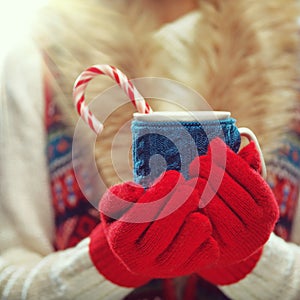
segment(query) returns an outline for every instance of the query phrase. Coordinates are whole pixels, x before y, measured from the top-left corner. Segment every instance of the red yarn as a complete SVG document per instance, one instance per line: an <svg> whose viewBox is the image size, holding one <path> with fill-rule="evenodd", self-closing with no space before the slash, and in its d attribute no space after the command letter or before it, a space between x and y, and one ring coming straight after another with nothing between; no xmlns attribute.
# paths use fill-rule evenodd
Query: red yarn
<svg viewBox="0 0 300 300"><path fill-rule="evenodd" d="M215 194L211 202L203 209L203 213L208 217L212 224L213 228L213 236L218 243L220 251L220 258L216 266L212 266L207 270L203 269L198 271L204 278L215 284L226 284L235 282L246 276L255 266L260 257L261 251L258 251L267 241L274 227L279 215L278 206L273 194L268 185L259 173L261 167L257 150L254 143L251 143L242 149L239 154L236 154L219 139L216 139L211 142L210 148L215 147L226 152L226 162L225 167L221 160L221 156L211 157L211 150L209 150L207 155L197 158L198 161L192 163L190 169L191 176L197 176L197 185L199 190L203 189L203 184L207 182L212 189L215 188L213 180L208 180L212 169L218 176L222 175L222 180L220 186L215 190ZM200 172L198 167L200 162Z"/></svg>
<svg viewBox="0 0 300 300"><path fill-rule="evenodd" d="M220 266L216 265L209 268L205 270L201 270L198 274L203 278L213 284L218 285L226 285L234 283L239 281L246 277L254 268L259 260L262 254L262 248L258 250L248 258L237 263L227 266Z"/></svg>
<svg viewBox="0 0 300 300"><path fill-rule="evenodd" d="M221 156L212 158L210 148L207 155L199 157L196 165L200 164L200 170L196 175L193 170L194 162L191 165L190 172L192 176L197 176L199 190L203 189L204 184L208 183L210 188L214 190L215 186L213 180L208 180L212 168L217 176L222 176L222 180L220 186L215 190L214 197L204 209L203 207L203 213L208 217L214 227L213 234L220 248L220 257L219 264L228 265L242 260L248 257L265 244L274 228L279 215L278 206L273 194L268 185L253 166L256 166L259 170L258 155L255 145L251 143L245 147L239 154L236 154L219 139L216 139L211 142L211 146L226 152L226 168L221 161Z"/></svg>
<svg viewBox="0 0 300 300"><path fill-rule="evenodd" d="M131 198L136 204L159 202L159 204L149 209L145 206L146 213L153 221L138 223L133 223L110 219L101 213L101 217L108 242L113 252L133 273L142 274L156 278L170 278L190 274L197 268L201 268L215 262L219 255L218 246L212 237L212 228L208 218L201 213L198 208L199 196L198 191L188 185L180 173L176 171L168 171L143 194L139 198L138 193L141 187L132 185L131 188L136 189L131 196L136 194L136 199ZM102 198L102 203L106 208L115 203L117 198L128 196L124 191L124 185L119 185L108 191ZM125 213L122 204L120 208L126 217L139 220L139 205L129 205ZM173 212L166 216L159 218L167 212ZM180 208L172 211L183 202ZM117 208L113 207L114 213Z"/></svg>
<svg viewBox="0 0 300 300"><path fill-rule="evenodd" d="M118 285L126 287L137 287L146 284L151 278L144 276L134 274L127 269L124 265L112 252L107 242L103 229L102 224L99 224L90 235L89 253L92 261L97 270L107 279L112 282Z"/></svg>

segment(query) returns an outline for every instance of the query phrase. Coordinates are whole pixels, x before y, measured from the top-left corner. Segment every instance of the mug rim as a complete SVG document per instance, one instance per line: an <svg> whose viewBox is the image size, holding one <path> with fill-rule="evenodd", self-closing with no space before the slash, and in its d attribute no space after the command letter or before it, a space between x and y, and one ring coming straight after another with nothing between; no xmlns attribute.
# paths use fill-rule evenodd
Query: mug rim
<svg viewBox="0 0 300 300"><path fill-rule="evenodd" d="M137 113L133 113L133 116L134 120L145 121L168 121L172 120L181 121L193 121L198 120L202 121L213 120L219 120L228 119L231 115L231 113L227 111L161 111L157 112L152 112L148 114L141 113L135 112Z"/></svg>

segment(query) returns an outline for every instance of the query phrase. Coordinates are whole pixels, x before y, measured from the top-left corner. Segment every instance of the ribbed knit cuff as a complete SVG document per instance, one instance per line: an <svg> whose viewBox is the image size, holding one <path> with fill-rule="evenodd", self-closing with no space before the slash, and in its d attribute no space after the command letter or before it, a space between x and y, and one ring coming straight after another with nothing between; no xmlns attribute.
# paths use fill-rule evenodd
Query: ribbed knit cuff
<svg viewBox="0 0 300 300"><path fill-rule="evenodd" d="M251 273L242 280L235 284L219 287L224 293L232 299L257 299L261 300L276 299L300 299L300 248L294 244L288 243L273 234L272 235L264 247L261 258Z"/></svg>
<svg viewBox="0 0 300 300"><path fill-rule="evenodd" d="M29 273L24 284L22 298L27 299L59 299L63 300L72 299L80 300L93 299L110 300L121 299L130 293L132 289L121 287L109 281L100 274L94 266L89 255L89 249L90 239L86 238L75 247L60 252L56 252L48 256ZM23 295L27 286L29 291L25 293L26 297ZM19 298L11 298L14 299L21 299Z"/></svg>
<svg viewBox="0 0 300 300"><path fill-rule="evenodd" d="M89 252L92 261L97 270L106 278L112 282L120 286L129 287L137 287L145 284L152 279L131 273L122 263L112 252L108 244L101 224L94 229L94 230L90 236Z"/></svg>
<svg viewBox="0 0 300 300"><path fill-rule="evenodd" d="M68 287L68 299L76 299L80 300L93 299L100 299L106 300L117 299L121 299L130 293L131 289L121 287L116 285L102 277L97 271L92 262L88 254L88 250L90 239L88 238L75 247L78 249L76 256L73 257L74 263L75 265L71 264L73 268L72 278L68 280L69 289Z"/></svg>

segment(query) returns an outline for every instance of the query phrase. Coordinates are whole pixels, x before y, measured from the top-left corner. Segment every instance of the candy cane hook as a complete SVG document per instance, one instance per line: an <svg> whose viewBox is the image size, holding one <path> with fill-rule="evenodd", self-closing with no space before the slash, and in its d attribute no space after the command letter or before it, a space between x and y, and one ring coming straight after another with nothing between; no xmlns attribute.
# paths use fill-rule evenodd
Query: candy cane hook
<svg viewBox="0 0 300 300"><path fill-rule="evenodd" d="M152 109L135 87L131 81L119 70L112 66L104 64L105 65L95 65L90 67L84 71L80 74L75 82L73 90L73 98L77 111L81 117L90 127L98 135L103 129L103 125L93 114L89 109L85 102L85 91L89 82L95 77L99 75L106 75L113 79L123 90L136 108L139 113L143 113L147 114L152 112Z"/></svg>

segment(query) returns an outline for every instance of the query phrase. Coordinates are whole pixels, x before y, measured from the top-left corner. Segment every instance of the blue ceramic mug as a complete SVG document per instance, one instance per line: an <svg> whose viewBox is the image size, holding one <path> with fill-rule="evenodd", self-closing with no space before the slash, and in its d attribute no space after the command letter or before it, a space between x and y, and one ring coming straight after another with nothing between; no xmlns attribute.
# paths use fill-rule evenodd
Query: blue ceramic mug
<svg viewBox="0 0 300 300"><path fill-rule="evenodd" d="M252 131L247 128L238 128L236 125L236 120L230 117L230 112L218 111L201 111L191 112L181 111L179 112L154 112L150 114L145 114L135 113L131 126L132 134L132 145L134 181L146 187L149 185L166 170L176 170L182 173L188 179L188 169L191 162L194 158L207 152L208 146L211 140L217 137L221 138L234 152L238 152L241 144L241 136L245 136L249 141L254 140L261 155L262 163L264 164L260 148L256 138ZM263 173L265 172L265 168L263 168Z"/></svg>

